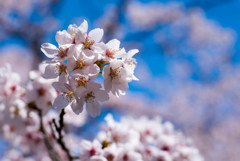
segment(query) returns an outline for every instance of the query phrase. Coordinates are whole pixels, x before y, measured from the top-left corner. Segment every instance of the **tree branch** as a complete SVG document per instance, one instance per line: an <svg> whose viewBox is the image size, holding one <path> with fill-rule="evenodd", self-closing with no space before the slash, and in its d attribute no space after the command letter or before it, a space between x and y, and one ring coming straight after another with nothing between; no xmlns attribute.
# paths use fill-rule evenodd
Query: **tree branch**
<svg viewBox="0 0 240 161"><path fill-rule="evenodd" d="M56 140L57 142L65 152L69 160L70 161L72 161L76 159L78 159L80 158L76 156L72 156L69 149L66 146L63 140L63 136L62 133L64 125L64 116L65 112L63 108L59 116L59 124L58 126L55 119L52 120L53 125L54 125L56 130L58 134L58 139L56 136Z"/></svg>
<svg viewBox="0 0 240 161"><path fill-rule="evenodd" d="M43 125L43 119L42 112L39 108L38 109L34 103L30 103L29 102L28 107L31 109L37 112L39 116L40 120L40 130L42 133L44 139L44 143L50 158L53 160L51 161L62 161L58 153L54 150L54 146L52 140L49 138Z"/></svg>

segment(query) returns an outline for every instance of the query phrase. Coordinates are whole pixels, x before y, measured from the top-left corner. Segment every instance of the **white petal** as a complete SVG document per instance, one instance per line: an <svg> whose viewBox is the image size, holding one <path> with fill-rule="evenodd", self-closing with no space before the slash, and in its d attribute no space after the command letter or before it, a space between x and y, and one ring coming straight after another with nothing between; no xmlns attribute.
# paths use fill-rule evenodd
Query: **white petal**
<svg viewBox="0 0 240 161"><path fill-rule="evenodd" d="M112 91L111 89L112 94L116 96L117 97L119 97L120 94L118 89L112 88Z"/></svg>
<svg viewBox="0 0 240 161"><path fill-rule="evenodd" d="M83 73L89 76L91 80L95 79L98 75L100 71L100 68L95 64L91 65L90 65L85 68Z"/></svg>
<svg viewBox="0 0 240 161"><path fill-rule="evenodd" d="M127 82L124 82L120 84L116 84L114 88L116 88L122 91L123 92L127 91L127 90L129 87Z"/></svg>
<svg viewBox="0 0 240 161"><path fill-rule="evenodd" d="M85 49L82 53L85 58L88 58L86 59L91 61L91 62L95 61L96 57L96 56L93 51L89 50L90 49Z"/></svg>
<svg viewBox="0 0 240 161"><path fill-rule="evenodd" d="M67 74L63 72L62 73L59 77L58 81L64 83L66 83L67 82L69 78L68 79L68 74Z"/></svg>
<svg viewBox="0 0 240 161"><path fill-rule="evenodd" d="M46 66L44 74L43 75L42 74L43 78L50 79L57 78L58 77L58 73L56 72L57 68L56 70L56 64L53 65L51 64Z"/></svg>
<svg viewBox="0 0 240 161"><path fill-rule="evenodd" d="M72 102L68 100L67 99L64 95L65 94L60 94L62 95L56 96L58 97L54 100L53 107L57 109L56 110L60 111L61 110L67 106Z"/></svg>
<svg viewBox="0 0 240 161"><path fill-rule="evenodd" d="M103 54L105 51L105 49L103 45L101 44L103 43L95 43L95 44L91 46L91 50L92 50L97 54Z"/></svg>
<svg viewBox="0 0 240 161"><path fill-rule="evenodd" d="M55 82L51 85L58 91L61 92L65 92L70 91L71 88L68 84L60 82Z"/></svg>
<svg viewBox="0 0 240 161"><path fill-rule="evenodd" d="M109 100L109 96L107 92L103 90L98 90L100 91L96 91L94 92L96 99L96 100L101 101L101 102Z"/></svg>
<svg viewBox="0 0 240 161"><path fill-rule="evenodd" d="M138 81L139 79L134 75L132 75L133 80L134 80Z"/></svg>
<svg viewBox="0 0 240 161"><path fill-rule="evenodd" d="M114 69L121 67L123 65L123 61L121 60L113 60L110 62L110 66Z"/></svg>
<svg viewBox="0 0 240 161"><path fill-rule="evenodd" d="M51 58L56 57L54 56L58 53L59 49L55 46L49 43L45 43L41 45L41 51L49 58Z"/></svg>
<svg viewBox="0 0 240 161"><path fill-rule="evenodd" d="M89 114L93 117L95 117L99 115L100 115L101 111L101 108L99 102L95 101L94 102L88 103L86 103L86 109Z"/></svg>
<svg viewBox="0 0 240 161"><path fill-rule="evenodd" d="M108 93L112 88L112 83L111 78L107 78L105 79L104 80L104 88Z"/></svg>
<svg viewBox="0 0 240 161"><path fill-rule="evenodd" d="M94 40L96 43L100 41L101 40L103 36L103 31L104 33L103 29L97 28L92 30L91 30L88 35L90 40Z"/></svg>
<svg viewBox="0 0 240 161"><path fill-rule="evenodd" d="M58 31L56 34L55 38L59 45L72 44L73 43L73 39L71 35L65 30L61 31Z"/></svg>
<svg viewBox="0 0 240 161"><path fill-rule="evenodd" d="M127 56L128 58L132 58L135 54L139 52L139 50L137 49L133 49L129 51Z"/></svg>
<svg viewBox="0 0 240 161"><path fill-rule="evenodd" d="M105 79L109 77L110 71L110 67L111 66L107 65L103 68L103 76Z"/></svg>
<svg viewBox="0 0 240 161"><path fill-rule="evenodd" d="M80 31L83 33L87 33L88 28L88 24L86 20L84 20L84 21L79 27Z"/></svg>
<svg viewBox="0 0 240 161"><path fill-rule="evenodd" d="M119 49L120 45L120 41L116 39L112 39L114 40L111 40L106 44L108 48L115 49Z"/></svg>
<svg viewBox="0 0 240 161"><path fill-rule="evenodd" d="M88 81L87 88L87 89L95 91L96 90L98 90L102 87L101 84L91 81L89 83Z"/></svg>
<svg viewBox="0 0 240 161"><path fill-rule="evenodd" d="M74 34L76 31L77 27L74 23L72 26L72 24L68 26L67 32L70 34Z"/></svg>
<svg viewBox="0 0 240 161"><path fill-rule="evenodd" d="M79 87L75 90L75 97L81 98L85 93L87 89L85 87L81 86Z"/></svg>
<svg viewBox="0 0 240 161"><path fill-rule="evenodd" d="M115 58L123 58L121 57L125 58L127 54L126 53L125 49L123 47L122 49L116 52L115 54Z"/></svg>
<svg viewBox="0 0 240 161"><path fill-rule="evenodd" d="M74 113L78 115L80 113L83 111L84 99L80 99L79 101L78 98L75 102L74 100L71 106L72 109Z"/></svg>
<svg viewBox="0 0 240 161"><path fill-rule="evenodd" d="M84 149L90 149L92 146L91 142L87 140L82 140L80 144L81 148Z"/></svg>
<svg viewBox="0 0 240 161"><path fill-rule="evenodd" d="M30 71L29 74L29 78L33 80L39 78L39 73L35 71ZM18 81L17 82L19 81L16 80L17 79L19 78L17 77L15 77L15 74L13 78L17 78L14 80Z"/></svg>
<svg viewBox="0 0 240 161"><path fill-rule="evenodd" d="M76 44L80 44L85 42L85 39L87 34L82 32L81 30L78 30L76 34L75 35L75 40Z"/></svg>
<svg viewBox="0 0 240 161"><path fill-rule="evenodd" d="M70 71L74 69L76 65L76 62L75 58L72 57L68 59L67 64L67 70Z"/></svg>

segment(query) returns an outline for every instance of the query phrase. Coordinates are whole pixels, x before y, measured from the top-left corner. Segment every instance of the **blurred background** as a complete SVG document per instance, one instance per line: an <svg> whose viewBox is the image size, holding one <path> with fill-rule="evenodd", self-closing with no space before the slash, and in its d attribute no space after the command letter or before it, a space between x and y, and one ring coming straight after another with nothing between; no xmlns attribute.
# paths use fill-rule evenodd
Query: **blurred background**
<svg viewBox="0 0 240 161"><path fill-rule="evenodd" d="M135 75L139 78L138 82L132 82L126 96L119 99L113 97L104 104L102 115L83 126L81 130L88 133L96 128L89 128L89 124L95 124L102 119L107 112L112 112L118 118L124 115L132 115L136 117L146 115L150 117L159 116L174 123L177 129L182 131L193 140L195 144L200 150L206 161L239 161L240 155L240 71L240 42L238 36L240 32L240 0L189 0L179 1L164 0L158 1L142 0L42 0L0 0L0 66L3 66L6 62L12 64L13 70L21 74L22 78L27 80L28 70L37 69L40 62L47 58L40 51L41 44L45 42L56 44L55 33L59 30L67 29L69 24L75 24L80 25L85 18L88 22L90 30L96 27L104 28L104 42L117 37L121 42L121 46L128 50L135 48L141 50L135 57L138 63Z"/></svg>

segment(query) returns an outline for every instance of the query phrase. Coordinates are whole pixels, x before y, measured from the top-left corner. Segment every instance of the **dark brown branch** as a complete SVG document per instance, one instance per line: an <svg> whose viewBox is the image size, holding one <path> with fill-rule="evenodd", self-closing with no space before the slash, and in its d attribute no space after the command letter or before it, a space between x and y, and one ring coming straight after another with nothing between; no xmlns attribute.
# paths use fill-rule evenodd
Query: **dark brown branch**
<svg viewBox="0 0 240 161"><path fill-rule="evenodd" d="M69 150L66 146L63 140L63 136L62 133L64 126L64 116L65 112L63 108L59 116L59 124L58 126L55 119L52 120L53 124L54 125L56 130L58 134L58 137L56 139L57 142L65 152L69 160L70 161L72 161L76 159L78 159L80 158L76 156L72 156Z"/></svg>
<svg viewBox="0 0 240 161"><path fill-rule="evenodd" d="M30 103L29 102L28 107L31 109L37 112L39 116L40 120L40 130L42 133L44 139L44 143L48 152L49 156L52 160L53 161L62 161L58 153L55 151L54 146L52 141L48 136L43 125L43 119L42 112L39 108L38 109L34 103Z"/></svg>

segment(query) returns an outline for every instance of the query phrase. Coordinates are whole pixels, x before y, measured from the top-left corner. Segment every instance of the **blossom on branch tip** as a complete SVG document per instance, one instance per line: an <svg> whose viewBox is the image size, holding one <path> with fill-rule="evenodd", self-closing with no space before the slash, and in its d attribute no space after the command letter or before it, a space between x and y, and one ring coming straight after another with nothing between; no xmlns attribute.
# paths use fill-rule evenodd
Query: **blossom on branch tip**
<svg viewBox="0 0 240 161"><path fill-rule="evenodd" d="M136 66L136 60L131 57L139 51L137 50L130 50L127 54L124 48L120 48L120 41L116 39L112 39L107 43L101 42L104 32L102 29L98 28L91 30L88 34L88 24L85 19L80 26L70 25L67 30L58 31L55 37L59 47L57 47L49 43L44 43L41 47L42 51L47 57L53 59L44 62L46 65L43 77L47 79L59 79L53 83L53 86L59 93L53 104L56 109L60 110L68 106L71 106L73 111L77 114L81 113L85 104L86 109L91 116L95 117L101 113L100 102L107 101L109 98L109 92L111 92L118 97L125 94L128 88L128 83L137 79L134 75L134 70ZM104 80L104 88L102 89L102 85L95 82L95 79L99 76L103 76Z"/></svg>

